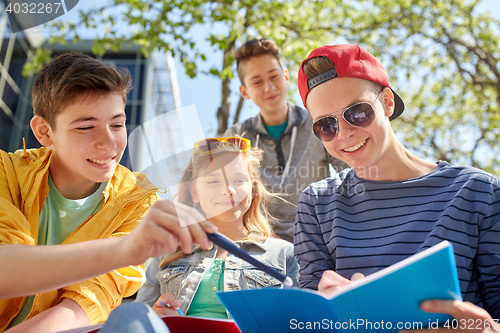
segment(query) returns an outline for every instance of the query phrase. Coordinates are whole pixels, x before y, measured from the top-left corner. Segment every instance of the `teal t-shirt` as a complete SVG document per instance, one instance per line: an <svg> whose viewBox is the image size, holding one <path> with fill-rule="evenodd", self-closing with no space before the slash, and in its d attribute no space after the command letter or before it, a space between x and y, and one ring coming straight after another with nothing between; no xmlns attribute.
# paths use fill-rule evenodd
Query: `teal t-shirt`
<svg viewBox="0 0 500 333"><path fill-rule="evenodd" d="M275 138L278 139L285 131L288 125L288 118L285 122L279 125L273 126L271 126L264 124L264 126L269 134Z"/></svg>
<svg viewBox="0 0 500 333"><path fill-rule="evenodd" d="M222 318L226 319L228 318L226 310L220 302L215 293L217 291L224 290L224 270L225 262L221 259L214 259L208 269L204 273L201 281L191 303L186 315L190 316L216 318Z"/></svg>
<svg viewBox="0 0 500 333"><path fill-rule="evenodd" d="M60 244L81 224L96 212L101 206L104 200L103 192L106 186L107 182L103 182L95 192L86 198L75 200L67 199L61 195L53 183L49 175L49 193L45 201L39 220L39 224L38 245L53 245Z"/></svg>
<svg viewBox="0 0 500 333"><path fill-rule="evenodd" d="M60 244L80 225L95 213L101 206L104 200L103 192L106 186L107 182L103 182L95 192L86 198L75 200L67 199L61 195L55 186L50 175L49 176L48 182L49 188L49 192L44 204L39 220L38 245L55 245ZM35 295L29 296L20 312L7 328L12 327L22 322L27 316L31 310Z"/></svg>

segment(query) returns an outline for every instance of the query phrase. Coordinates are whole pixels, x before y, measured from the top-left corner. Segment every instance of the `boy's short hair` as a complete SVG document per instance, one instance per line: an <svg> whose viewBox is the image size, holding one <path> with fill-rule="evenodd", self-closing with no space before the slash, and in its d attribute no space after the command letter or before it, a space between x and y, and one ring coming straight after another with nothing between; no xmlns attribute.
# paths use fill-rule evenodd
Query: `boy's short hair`
<svg viewBox="0 0 500 333"><path fill-rule="evenodd" d="M107 65L89 56L75 52L63 54L55 58L42 69L34 81L32 92L32 103L34 115L42 116L54 129L56 115L61 112L63 108L78 99L90 97L95 98L104 96L116 93L121 96L125 104L127 100L127 94L131 88L131 82L129 72L125 69L116 69Z"/></svg>
<svg viewBox="0 0 500 333"><path fill-rule="evenodd" d="M278 61L282 68L281 62L279 56L279 51L277 45L272 41L265 38L261 39L255 39L245 42L240 48L235 51L235 56L237 63L237 70L240 81L243 86L244 84L244 78L243 74L242 65L251 58L254 57L269 54L275 57Z"/></svg>
<svg viewBox="0 0 500 333"><path fill-rule="evenodd" d="M395 102L393 114L388 119L392 121L401 115L405 107L403 101L390 85L386 69L374 56L364 49L357 45L353 44L338 44L336 45L327 45L319 47L313 50L303 62L299 69L297 82L299 91L303 104L307 108L306 103L307 97L311 89L324 82L339 77L348 77L357 78L369 81L376 85L375 90L379 90L382 87L388 87L393 93Z"/></svg>

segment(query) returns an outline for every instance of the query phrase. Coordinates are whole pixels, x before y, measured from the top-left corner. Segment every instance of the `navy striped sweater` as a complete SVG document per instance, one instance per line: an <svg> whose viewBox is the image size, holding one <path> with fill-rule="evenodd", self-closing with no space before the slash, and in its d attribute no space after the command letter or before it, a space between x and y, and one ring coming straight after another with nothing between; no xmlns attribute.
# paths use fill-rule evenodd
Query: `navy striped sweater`
<svg viewBox="0 0 500 333"><path fill-rule="evenodd" d="M332 270L349 279L356 271L368 275L391 265L444 240L450 241L454 248L459 280L463 298L486 309L495 318L500 318L500 183L496 178L480 170L470 167L456 166L440 161L434 171L422 177L401 181L371 181L359 178L353 169L347 169L330 178L312 184L301 194L296 219L294 240L295 246L295 255L300 267L300 286L316 290L323 271Z"/></svg>

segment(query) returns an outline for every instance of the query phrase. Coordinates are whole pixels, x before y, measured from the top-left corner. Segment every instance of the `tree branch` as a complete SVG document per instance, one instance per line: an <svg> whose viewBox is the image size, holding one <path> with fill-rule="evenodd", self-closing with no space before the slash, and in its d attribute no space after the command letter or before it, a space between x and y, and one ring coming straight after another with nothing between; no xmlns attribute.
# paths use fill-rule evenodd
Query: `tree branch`
<svg viewBox="0 0 500 333"><path fill-rule="evenodd" d="M234 118L233 124L235 124L239 122L239 118L241 110L245 100L242 95L240 97L236 110Z"/></svg>

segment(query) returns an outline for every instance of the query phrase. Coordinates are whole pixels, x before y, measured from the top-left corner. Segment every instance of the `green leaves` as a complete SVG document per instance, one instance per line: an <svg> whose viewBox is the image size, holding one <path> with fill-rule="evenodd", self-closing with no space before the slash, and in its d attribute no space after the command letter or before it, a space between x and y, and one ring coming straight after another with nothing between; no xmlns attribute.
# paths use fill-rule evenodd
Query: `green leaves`
<svg viewBox="0 0 500 333"><path fill-rule="evenodd" d="M56 22L51 25L51 42L64 42L64 38L79 40L79 29L96 28L93 53L102 54L107 50L116 50L128 43L140 45L145 56L154 50L170 51L179 57L190 78L202 73L222 78L222 101L218 132L225 130L229 113L230 86L227 81L235 77L234 50L244 42L257 37L266 37L275 41L280 48L282 61L291 73L292 81L296 79L298 66L311 50L321 45L347 42L359 44L378 57L387 68L392 86L405 100L406 110L401 119L394 121L392 125L398 136L409 149L423 157L473 165L500 176L500 96L500 21L487 14L479 13L476 7L479 0L392 0L162 0L114 0L110 4L102 5L81 13L76 23ZM25 67L25 73L35 73L51 54L38 49L33 58ZM219 65L208 64L209 70L201 70L208 54L221 54ZM209 48L197 44L201 32Z"/></svg>
<svg viewBox="0 0 500 333"><path fill-rule="evenodd" d="M498 112L500 85L500 36L499 21L478 12L476 8L477 1L397 0L393 1L355 1L373 6L370 12L362 11L352 12L352 22L357 23L345 28L352 33L346 37L349 42L358 43L380 58L388 70L392 87L403 95L407 108L401 120L397 120L392 124L403 143L418 155L432 159L444 159L452 162L477 166L500 176L500 161L498 154L486 153L497 151L499 132Z"/></svg>
<svg viewBox="0 0 500 333"><path fill-rule="evenodd" d="M23 76L29 76L34 73L38 73L46 64L50 62L52 51L40 48L39 48L35 50L35 51L31 59L28 60L23 68L22 73Z"/></svg>

